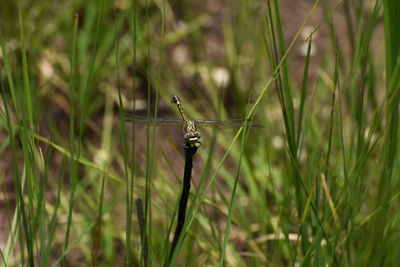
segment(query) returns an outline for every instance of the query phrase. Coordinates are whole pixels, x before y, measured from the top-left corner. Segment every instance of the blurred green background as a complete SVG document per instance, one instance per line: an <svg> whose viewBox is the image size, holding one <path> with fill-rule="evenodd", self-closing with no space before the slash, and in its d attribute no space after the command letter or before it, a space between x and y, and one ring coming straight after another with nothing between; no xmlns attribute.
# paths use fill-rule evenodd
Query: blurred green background
<svg viewBox="0 0 400 267"><path fill-rule="evenodd" d="M153 125L125 121L124 114L180 119L178 111L170 101L170 95L179 95L187 115L193 119L225 120L250 118L264 127L200 127L202 144L194 160L193 178L184 239L171 265L180 266L310 266L397 266L400 260L398 200L399 192L398 122L399 80L398 60L400 4L390 1L337 0L197 1L12 1L0 0L0 74L2 95L0 129L0 261L3 266L28 265L98 266L147 265L160 266L166 262L174 230L184 163L181 125ZM135 200L143 199L148 253L141 238Z"/></svg>

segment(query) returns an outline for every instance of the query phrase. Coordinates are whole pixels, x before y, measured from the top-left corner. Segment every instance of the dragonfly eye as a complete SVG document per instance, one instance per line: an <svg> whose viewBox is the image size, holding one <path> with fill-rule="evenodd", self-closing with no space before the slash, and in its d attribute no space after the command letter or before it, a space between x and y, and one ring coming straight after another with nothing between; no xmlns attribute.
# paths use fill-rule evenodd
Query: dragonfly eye
<svg viewBox="0 0 400 267"><path fill-rule="evenodd" d="M189 132L184 134L184 139L187 141L193 140L197 140L201 137L200 132L196 131L197 132Z"/></svg>
<svg viewBox="0 0 400 267"><path fill-rule="evenodd" d="M191 137L191 133L189 132L190 133L186 133L184 134L184 138L187 142Z"/></svg>
<svg viewBox="0 0 400 267"><path fill-rule="evenodd" d="M171 98L171 102L174 103L179 103L180 102L178 96L174 95L172 95Z"/></svg>

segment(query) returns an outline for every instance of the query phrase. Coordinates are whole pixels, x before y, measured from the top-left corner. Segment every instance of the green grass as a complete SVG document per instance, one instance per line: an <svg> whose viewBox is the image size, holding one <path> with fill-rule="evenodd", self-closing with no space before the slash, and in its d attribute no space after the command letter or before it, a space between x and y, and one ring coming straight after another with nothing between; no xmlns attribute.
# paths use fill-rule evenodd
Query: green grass
<svg viewBox="0 0 400 267"><path fill-rule="evenodd" d="M191 192L184 227L170 266L328 266L397 266L400 259L399 226L400 161L398 154L400 83L399 53L400 39L398 31L400 6L396 1L339 1L335 7L327 0L297 2L271 0L267 1L232 1L202 5L188 1L136 1L6 2L0 10L0 81L2 102L0 109L0 167L0 215L3 220L0 238L1 266L78 265L107 266L115 265L143 266L147 257L149 265L160 266L167 262L176 221L184 166L182 130L175 127L156 127L125 121L124 114L145 114L149 117L179 117L178 111L170 102L171 94L179 95L188 117L212 119L248 118L262 124L263 128L201 128L202 144L195 157ZM143 200L143 233L139 227L136 199ZM147 237L148 252L144 250Z"/></svg>

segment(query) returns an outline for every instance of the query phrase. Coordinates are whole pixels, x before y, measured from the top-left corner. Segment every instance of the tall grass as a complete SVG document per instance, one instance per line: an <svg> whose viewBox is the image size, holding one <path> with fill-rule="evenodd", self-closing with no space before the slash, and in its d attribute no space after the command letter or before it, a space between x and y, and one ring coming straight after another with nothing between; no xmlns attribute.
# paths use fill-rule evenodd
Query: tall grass
<svg viewBox="0 0 400 267"><path fill-rule="evenodd" d="M329 1L296 1L264 1L231 1L219 7L216 2L205 6L192 2L144 1L36 2L33 9L24 1L4 3L0 11L3 23L0 27L0 81L2 98L0 128L0 155L3 162L0 179L1 196L0 215L7 218L2 229L8 237L0 242L1 266L28 265L139 265L202 266L206 265L235 266L341 265L395 266L399 262L398 228L399 182L398 132L399 80L399 4L395 1L338 1L335 7ZM201 128L203 142L195 157L191 192L184 226L171 260L168 255L175 226L183 173L183 145L181 129L159 127L154 123L128 125L124 114L147 114L150 121L159 117L175 117L180 115L170 102L172 93L180 96L185 110L191 118L223 119L244 118L260 123L265 127ZM143 215L138 210L135 201L143 199Z"/></svg>

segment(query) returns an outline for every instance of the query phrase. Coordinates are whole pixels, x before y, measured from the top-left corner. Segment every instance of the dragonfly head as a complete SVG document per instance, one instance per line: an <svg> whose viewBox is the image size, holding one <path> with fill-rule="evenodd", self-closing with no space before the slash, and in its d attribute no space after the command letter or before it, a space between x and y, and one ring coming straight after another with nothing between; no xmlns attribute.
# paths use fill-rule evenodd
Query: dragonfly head
<svg viewBox="0 0 400 267"><path fill-rule="evenodd" d="M199 140L201 136L200 132L198 131L197 130L194 122L192 121L187 121L185 124L184 132L184 136L185 142L189 144L191 146L200 146L201 144L201 142Z"/></svg>

